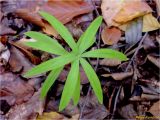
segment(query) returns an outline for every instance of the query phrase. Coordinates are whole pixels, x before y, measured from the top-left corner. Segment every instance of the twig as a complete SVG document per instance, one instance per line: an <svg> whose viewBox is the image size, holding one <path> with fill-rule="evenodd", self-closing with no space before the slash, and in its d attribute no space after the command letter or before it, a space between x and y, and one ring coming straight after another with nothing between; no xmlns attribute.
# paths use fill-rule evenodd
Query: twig
<svg viewBox="0 0 160 120"><path fill-rule="evenodd" d="M91 91L91 86L89 86L89 87L85 101L81 109L81 110L80 114L79 119L82 119L83 115L83 112L85 107L89 100L89 95ZM100 26L99 30L98 34L99 32L98 37L98 43L96 43L97 49L101 48L100 47L100 41L101 37L100 34L102 30L102 27ZM99 58L96 59L96 64L94 68L94 69L96 72L99 64ZM100 15L93 1L91 0L92 3L96 12L96 15L99 16Z"/></svg>
<svg viewBox="0 0 160 120"><path fill-rule="evenodd" d="M113 119L113 117L114 117L117 106L118 97L119 97L122 87L121 85L118 89L117 94L115 100L115 102L112 115L111 119Z"/></svg>
<svg viewBox="0 0 160 120"><path fill-rule="evenodd" d="M142 38L136 50L128 64L125 71L126 73L128 71L129 67L132 63L134 59L142 45L143 41L144 41L148 34L148 32L146 32L144 36Z"/></svg>

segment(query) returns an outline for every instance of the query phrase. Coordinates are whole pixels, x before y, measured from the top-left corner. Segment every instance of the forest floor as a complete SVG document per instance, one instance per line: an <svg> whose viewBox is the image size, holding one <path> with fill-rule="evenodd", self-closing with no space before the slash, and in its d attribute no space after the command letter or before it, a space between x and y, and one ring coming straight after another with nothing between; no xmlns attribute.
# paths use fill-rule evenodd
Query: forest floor
<svg viewBox="0 0 160 120"><path fill-rule="evenodd" d="M160 76L159 72L160 66L160 22L160 0L0 0L0 5L1 9L0 14L0 20L1 24L0 29L0 120L50 120L71 119L75 120L80 119L96 119L100 120L107 119L160 119ZM114 49L123 53L127 56L128 60L123 62L116 59L90 59L89 61L99 78L102 87L103 95L103 104L99 103L86 75L81 66L80 67L81 88L80 95L80 99L77 106L73 105L72 100L69 104L62 112L58 110L62 92L70 69L70 64L66 65L56 81L50 89L44 100L40 99L40 91L49 72L41 74L35 77L27 78L23 76L26 72L35 66L57 56L52 54L26 46L23 42L33 40L32 38L26 37L24 33L28 31L35 31L43 33L57 40L66 50L70 50L67 44L55 29L39 15L38 11L46 11L54 16L66 26L76 41L77 41L96 17L101 16L103 17L103 21L96 35L95 43L89 48L90 50L102 48L107 48Z"/></svg>

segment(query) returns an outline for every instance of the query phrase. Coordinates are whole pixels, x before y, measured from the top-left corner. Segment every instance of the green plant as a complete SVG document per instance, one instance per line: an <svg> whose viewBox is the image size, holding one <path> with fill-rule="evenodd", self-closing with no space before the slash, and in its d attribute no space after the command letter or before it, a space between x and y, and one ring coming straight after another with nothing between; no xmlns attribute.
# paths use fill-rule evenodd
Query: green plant
<svg viewBox="0 0 160 120"><path fill-rule="evenodd" d="M88 48L92 46L95 41L94 40L95 35L102 21L102 17L100 16L95 19L90 25L84 33L79 39L77 43L75 41L72 36L64 25L60 22L53 16L45 12L39 12L39 13L45 20L49 22L71 48L72 50L70 53L63 48L56 40L49 37L44 34L38 32L30 31L25 33L25 35L35 39L35 41L26 42L25 44L31 47L44 51L54 54L59 55L59 56L55 58L42 63L39 65L33 68L24 75L25 77L29 77L43 73L49 71L51 71L45 81L42 87L41 94L41 98L44 98L52 85L58 77L65 65L71 63L71 68L69 73L63 90L59 108L60 111L64 109L67 106L71 99L73 99L74 106L75 104L76 106L78 102L80 97L80 78L79 65L81 64L84 70L97 97L99 102L102 103L103 101L103 97L101 85L99 80L94 70L90 64L89 64L85 58L111 58L118 59L122 61L128 60L124 54L114 50L110 49L100 49L94 50L87 52L85 52Z"/></svg>

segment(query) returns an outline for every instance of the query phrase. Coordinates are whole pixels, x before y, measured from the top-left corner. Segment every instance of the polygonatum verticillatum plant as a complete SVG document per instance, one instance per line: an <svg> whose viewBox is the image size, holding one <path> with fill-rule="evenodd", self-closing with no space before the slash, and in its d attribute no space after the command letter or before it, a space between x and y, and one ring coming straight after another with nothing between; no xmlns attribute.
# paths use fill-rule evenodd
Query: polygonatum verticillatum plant
<svg viewBox="0 0 160 120"><path fill-rule="evenodd" d="M95 94L97 97L99 102L102 104L103 100L103 94L101 86L100 81L96 73L90 64L86 59L87 58L103 58L118 59L122 61L126 61L127 57L122 53L118 51L110 49L104 49L106 48L87 51L85 51L89 48L94 44L95 40L95 36L102 21L102 17L100 16L96 18L82 35L76 43L75 41L70 33L64 25L58 20L53 16L43 11L40 11L39 14L54 27L54 28L61 36L69 46L72 50L69 52L63 48L61 44L58 43L58 41L46 35L39 32L31 31L25 33L25 35L34 39L35 40L25 42L26 45L46 52L57 55L58 57L53 58L38 65L34 67L25 74L24 77L30 77L43 73L50 71L50 72L45 81L42 87L40 97L43 98L46 96L48 91L60 74L63 69L65 65L70 63L71 65L70 71L69 71L62 94L59 107L59 111L61 111L67 106L71 99L73 100L74 105L77 105L80 97L80 73L79 69L80 65L81 65L93 89Z"/></svg>

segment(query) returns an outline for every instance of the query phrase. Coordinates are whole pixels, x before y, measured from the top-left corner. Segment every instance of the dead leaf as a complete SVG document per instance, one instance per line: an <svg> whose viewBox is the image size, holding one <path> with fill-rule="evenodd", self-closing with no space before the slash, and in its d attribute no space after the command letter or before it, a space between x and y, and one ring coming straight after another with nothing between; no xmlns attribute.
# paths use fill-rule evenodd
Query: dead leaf
<svg viewBox="0 0 160 120"><path fill-rule="evenodd" d="M45 33L50 34L56 37L57 37L57 32L54 32L56 31L52 29L54 28L48 27L51 25L47 25L38 14L38 11L45 11L53 15L58 19L64 24L68 23L70 21L76 16L87 13L91 12L93 10L93 6L89 3L85 1L61 1L51 0L53 1L41 2L42 6L39 6L38 3L33 3L35 4L33 8L21 8L16 10L15 13L20 17L28 21L41 27L42 27L42 29Z"/></svg>
<svg viewBox="0 0 160 120"><path fill-rule="evenodd" d="M106 77L111 77L115 80L123 80L133 75L133 71L129 71L131 72L124 72L118 73L104 74L101 76Z"/></svg>
<svg viewBox="0 0 160 120"><path fill-rule="evenodd" d="M109 112L104 105L99 103L96 97L93 93L92 91L91 93L88 97L90 98L88 99L90 100L86 101L86 97L81 97L80 99L79 106L81 106L82 108L83 104L86 104L85 109L83 111L83 115L82 120L90 119L101 120L105 119L110 113Z"/></svg>
<svg viewBox="0 0 160 120"><path fill-rule="evenodd" d="M19 42L10 42L10 44L17 48L23 53L24 53L25 56L34 64L39 64L41 62L40 58L39 58L33 54L24 47L24 45Z"/></svg>
<svg viewBox="0 0 160 120"><path fill-rule="evenodd" d="M8 97L6 96L14 96L16 104L19 104L30 99L30 98L33 94L34 90L33 87L26 82L24 81L19 77L14 74L10 73L11 74L3 73L5 74L0 74L1 90L0 88L1 93L9 93L7 94L0 94L4 96L1 96L1 99L4 99ZM9 103L11 102L7 99L5 100ZM9 78L10 77L12 78Z"/></svg>
<svg viewBox="0 0 160 120"><path fill-rule="evenodd" d="M26 72L34 66L35 65L31 64L29 60L27 59L26 58L23 54L23 53L18 50L17 48L13 47L12 46L10 50L11 52L11 58L9 60L9 64L11 68L9 69L13 72L19 72L23 69L22 73L25 73Z"/></svg>
<svg viewBox="0 0 160 120"><path fill-rule="evenodd" d="M160 109L160 100L156 102L151 106L151 108L149 110L150 113L156 117L160 116L160 111L159 113Z"/></svg>
<svg viewBox="0 0 160 120"><path fill-rule="evenodd" d="M121 36L121 31L118 29L114 27L113 28L109 28L105 27L102 31L101 35L102 41L103 39L104 44L111 45L116 44L119 40Z"/></svg>
<svg viewBox="0 0 160 120"><path fill-rule="evenodd" d="M117 66L122 63L121 62L121 61L117 59L109 59L105 58L107 59L100 60L100 65L111 66L111 67L116 66Z"/></svg>
<svg viewBox="0 0 160 120"><path fill-rule="evenodd" d="M128 0L124 3L124 4L120 10L113 19L115 21L118 23L123 24L121 23L125 23L139 17L152 12L152 10L149 5L145 2L140 1Z"/></svg>
<svg viewBox="0 0 160 120"><path fill-rule="evenodd" d="M158 16L160 16L160 0L153 0L155 1L157 10Z"/></svg>
<svg viewBox="0 0 160 120"><path fill-rule="evenodd" d="M144 16L143 19L143 32L153 31L154 30L160 29L160 24L156 18L155 17L154 18L152 14L148 14Z"/></svg>
<svg viewBox="0 0 160 120"><path fill-rule="evenodd" d="M157 58L150 55L147 55L148 60L150 61L159 68L160 68L160 58Z"/></svg>
<svg viewBox="0 0 160 120"><path fill-rule="evenodd" d="M137 112L134 110L134 105L132 104L128 104L119 108L118 109L118 113L125 119L135 119L137 115L138 116Z"/></svg>
<svg viewBox="0 0 160 120"><path fill-rule="evenodd" d="M117 14L120 10L122 6L123 2L119 0L102 0L101 8L103 17L108 26L117 25L119 25L117 23L113 21L113 19Z"/></svg>
<svg viewBox="0 0 160 120"><path fill-rule="evenodd" d="M55 120L53 119L59 120L63 120L61 119L65 118L63 115L56 112L44 112L43 114L38 116L36 120Z"/></svg>
<svg viewBox="0 0 160 120"><path fill-rule="evenodd" d="M103 18L104 16L104 19L108 26L118 26L123 24L136 18L152 12L152 10L148 5L147 3L143 2L140 0L124 0L126 1L122 0L103 0L102 3L101 7Z"/></svg>
<svg viewBox="0 0 160 120"><path fill-rule="evenodd" d="M136 44L141 38L142 36L142 20L143 19L139 18L133 21L129 24L128 24L125 32L126 44L127 42L129 46Z"/></svg>
<svg viewBox="0 0 160 120"><path fill-rule="evenodd" d="M58 33L52 26L47 23L48 22L43 21L44 25L42 28L42 31L47 34L50 35L55 36L53 37L57 38L59 34Z"/></svg>
<svg viewBox="0 0 160 120"><path fill-rule="evenodd" d="M40 93L40 88L38 91L34 93L34 94L29 101L26 102L22 104L12 107L8 114L8 120L30 120L28 119L32 120L36 119L37 115L39 114L41 115L44 109L44 101L43 101L39 99Z"/></svg>

